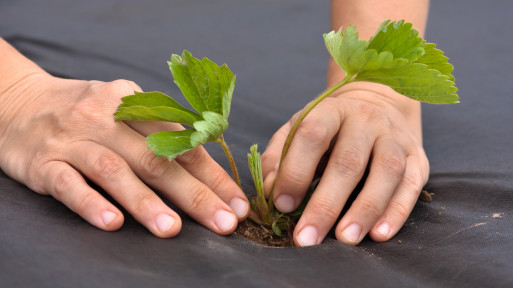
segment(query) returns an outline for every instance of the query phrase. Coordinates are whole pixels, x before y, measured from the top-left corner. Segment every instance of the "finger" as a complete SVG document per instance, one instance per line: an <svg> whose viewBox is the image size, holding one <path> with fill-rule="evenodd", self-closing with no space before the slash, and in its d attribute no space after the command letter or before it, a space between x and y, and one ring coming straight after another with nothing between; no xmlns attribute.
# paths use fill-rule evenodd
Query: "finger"
<svg viewBox="0 0 513 288"><path fill-rule="evenodd" d="M222 200L230 206L237 216L240 221L244 220L249 214L249 202L243 191L241 189L221 166L213 160L204 148L201 146L192 150L177 157L176 160L181 166L197 179L209 188Z"/></svg>
<svg viewBox="0 0 513 288"><path fill-rule="evenodd" d="M361 191L347 212L340 221L335 232L337 239L348 244L354 245L358 244L383 214L392 196L396 190L403 177L406 167L406 155L402 146L397 143L395 139L382 137L377 139L374 146L372 160L368 177Z"/></svg>
<svg viewBox="0 0 513 288"><path fill-rule="evenodd" d="M72 146L70 151L67 156L67 161L82 172L90 179L100 186L128 211L135 219L141 223L156 236L164 238L172 237L178 234L181 228L181 221L179 216L172 210L153 192L143 183L136 176L131 170L125 161L117 154L107 148L92 142L77 142Z"/></svg>
<svg viewBox="0 0 513 288"><path fill-rule="evenodd" d="M423 186L426 184L429 173L429 165L425 156L419 155L411 155L407 157L406 171L403 178L397 190L392 197L384 213L373 228L369 233L372 239L378 242L386 241L393 237L401 228L407 219L416 203Z"/></svg>
<svg viewBox="0 0 513 288"><path fill-rule="evenodd" d="M360 122L350 123L343 126L338 136L321 181L317 187L296 226L294 233L294 239L297 246L307 246L321 243L338 218L347 200L361 179L365 171L372 149L375 140L372 133L366 133L365 127L361 127Z"/></svg>
<svg viewBox="0 0 513 288"><path fill-rule="evenodd" d="M118 230L122 225L124 218L121 212L113 205L88 185L80 174L68 164L60 161L51 161L40 167L40 172L44 180L46 192L65 205L91 224L101 229L108 231Z"/></svg>
<svg viewBox="0 0 513 288"><path fill-rule="evenodd" d="M270 194L276 177L281 155L284 143L288 134L290 130L290 121L284 125L273 135L261 157L262 165L262 172L264 179L264 190L267 198Z"/></svg>
<svg viewBox="0 0 513 288"><path fill-rule="evenodd" d="M174 204L204 226L219 234L225 235L233 232L237 226L238 218L232 208L222 200L206 185L200 181L179 165L177 161L169 161L164 157L156 157L153 151L149 150L143 136L126 126L120 124L119 129L115 130L113 137L107 141L106 146L113 150L126 160L137 176L147 184L162 194ZM225 172L220 181L233 181Z"/></svg>
<svg viewBox="0 0 513 288"><path fill-rule="evenodd" d="M325 101L317 106L303 121L300 125L289 148L287 155L281 164L277 177L273 193L275 206L282 212L286 213L291 212L297 208L301 202L314 176L318 164L324 154L328 149L332 140L339 131L341 120L341 116L339 111L330 99L325 99Z"/></svg>
<svg viewBox="0 0 513 288"><path fill-rule="evenodd" d="M177 157L175 160L192 175L211 189L226 203L230 206L237 216L240 221L246 219L249 213L249 203L244 193L220 165L214 161L203 147L198 147L193 150ZM127 123L130 127L144 136L161 131L176 131L185 129L180 124L156 121L144 122L131 121Z"/></svg>

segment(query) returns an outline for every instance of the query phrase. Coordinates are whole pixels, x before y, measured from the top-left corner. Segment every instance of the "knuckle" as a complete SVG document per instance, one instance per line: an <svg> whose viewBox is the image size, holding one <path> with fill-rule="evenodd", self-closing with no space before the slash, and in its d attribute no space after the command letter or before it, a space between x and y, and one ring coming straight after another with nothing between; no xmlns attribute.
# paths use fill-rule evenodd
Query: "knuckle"
<svg viewBox="0 0 513 288"><path fill-rule="evenodd" d="M334 221L335 220L339 217L340 213L338 205L334 201L330 201L327 199L318 199L317 201L313 201L307 205L311 206L309 207L314 215L321 215L326 218Z"/></svg>
<svg viewBox="0 0 513 288"><path fill-rule="evenodd" d="M190 190L191 192L188 198L189 198L189 205L188 209L191 211L202 211L205 205L211 205L207 203L209 203L213 204L212 201L210 192L207 188L202 185L196 184L195 187L194 187Z"/></svg>
<svg viewBox="0 0 513 288"><path fill-rule="evenodd" d="M425 184L425 181L426 183L429 176L430 168L430 164L428 159L424 151L422 149L421 164L423 173L421 175L424 182L423 184Z"/></svg>
<svg viewBox="0 0 513 288"><path fill-rule="evenodd" d="M100 94L90 94L85 97L74 104L71 108L67 117L68 129L75 129L78 127L88 127L97 131L97 127L103 127L103 131L111 129L115 122L112 119L109 115L113 114L115 108L113 104L100 98Z"/></svg>
<svg viewBox="0 0 513 288"><path fill-rule="evenodd" d="M59 200L62 199L63 196L65 192L70 190L69 189L73 184L76 178L76 174L71 171L67 170L61 170L55 177L53 185L53 197Z"/></svg>
<svg viewBox="0 0 513 288"><path fill-rule="evenodd" d="M389 204L388 210L389 209L399 216L400 218L405 219L408 217L411 211L411 209L403 204L403 203L396 201L391 201Z"/></svg>
<svg viewBox="0 0 513 288"><path fill-rule="evenodd" d="M55 185L57 174L53 179L49 179L44 175L48 175L52 168L50 165L54 160L54 155L50 153L48 147L44 147L46 144L42 144L43 147L37 152L35 154L29 162L28 167L22 177L26 177L25 178L26 183L29 188L37 193L45 195L51 194L55 189ZM11 160L13 160L11 167L17 167L13 165L19 165L19 157L15 157ZM9 156L16 156L17 152L16 154L9 155Z"/></svg>
<svg viewBox="0 0 513 288"><path fill-rule="evenodd" d="M320 146L328 146L331 140L331 129L327 125L323 125L322 121L320 119L312 117L311 119L305 119L301 124L296 133L298 137L308 144L315 147Z"/></svg>
<svg viewBox="0 0 513 288"><path fill-rule="evenodd" d="M361 102L357 104L356 110L359 116L366 120L368 122L386 126L387 127L391 126L391 122L387 115L382 111L379 106L366 102Z"/></svg>
<svg viewBox="0 0 513 288"><path fill-rule="evenodd" d="M167 173L170 168L170 162L166 158L160 157L156 157L152 150L147 150L142 153L138 161L140 166L144 172L144 177L148 180L153 181L161 178Z"/></svg>
<svg viewBox="0 0 513 288"><path fill-rule="evenodd" d="M330 161L333 166L339 174L347 177L356 178L356 177L361 178L365 170L366 161L361 152L358 148L355 147L344 151L339 155L332 154Z"/></svg>
<svg viewBox="0 0 513 288"><path fill-rule="evenodd" d="M367 119L372 119L376 117L380 114L377 109L376 105L366 102L359 102L356 107L359 115L363 116Z"/></svg>
<svg viewBox="0 0 513 288"><path fill-rule="evenodd" d="M92 166L92 173L96 176L102 178L108 178L106 179L116 178L122 171L124 167L125 163L118 155L111 153L103 153L98 156Z"/></svg>
<svg viewBox="0 0 513 288"><path fill-rule="evenodd" d="M133 197L135 198L130 202L133 203L132 212L135 214L140 215L152 210L156 206L151 204L154 202L154 194L150 193L139 193Z"/></svg>
<svg viewBox="0 0 513 288"><path fill-rule="evenodd" d="M206 152L203 147L198 147L181 155L177 157L180 163L193 169L199 167L203 165L205 160L206 160Z"/></svg>
<svg viewBox="0 0 513 288"><path fill-rule="evenodd" d="M214 173L211 177L209 184L210 189L213 191L219 191L222 186L225 182L226 178L225 179L224 175L218 173Z"/></svg>
<svg viewBox="0 0 513 288"><path fill-rule="evenodd" d="M421 190L424 185L422 177L416 173L411 173L411 172L405 174L403 179L402 182L403 187L409 192L407 193L412 193L419 194Z"/></svg>
<svg viewBox="0 0 513 288"><path fill-rule="evenodd" d="M100 115L98 115L100 111L99 110L97 105L95 105L95 101L91 99L95 98L90 96L83 99L82 99L74 105L71 109L70 114L72 119L79 119L77 120L86 119L95 119L99 118Z"/></svg>
<svg viewBox="0 0 513 288"><path fill-rule="evenodd" d="M379 204L372 200L366 199L361 199L357 204L357 206L358 210L363 211L364 214L368 215L373 218L377 219L379 217L383 214L383 210L380 206Z"/></svg>
<svg viewBox="0 0 513 288"><path fill-rule="evenodd" d="M134 82L130 80L123 79L119 79L111 82L113 85L114 86L117 88L125 89L131 93L132 93L136 90L139 91L141 90L139 86Z"/></svg>
<svg viewBox="0 0 513 288"><path fill-rule="evenodd" d="M399 177L403 176L406 168L406 160L404 156L405 155L400 155L400 153L394 152L387 152L377 159L377 163L388 173L392 175L392 176Z"/></svg>
<svg viewBox="0 0 513 288"><path fill-rule="evenodd" d="M94 201L95 195L92 193L84 193L79 197L75 211L76 212L80 212L87 211L92 205L90 204Z"/></svg>
<svg viewBox="0 0 513 288"><path fill-rule="evenodd" d="M311 177L307 175L307 171L304 170L306 169L300 169L297 167L291 170L289 166L283 166L283 167L279 169L281 170L278 175L280 183L282 183L287 187L295 187L308 185L307 184L310 180L311 182Z"/></svg>

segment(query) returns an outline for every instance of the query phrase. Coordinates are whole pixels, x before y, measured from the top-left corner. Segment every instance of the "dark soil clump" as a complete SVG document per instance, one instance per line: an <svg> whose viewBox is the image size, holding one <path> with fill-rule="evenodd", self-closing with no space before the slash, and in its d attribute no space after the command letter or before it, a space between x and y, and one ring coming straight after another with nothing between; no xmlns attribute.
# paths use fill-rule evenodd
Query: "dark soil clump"
<svg viewBox="0 0 513 288"><path fill-rule="evenodd" d="M239 236L250 240L257 243L270 247L294 247L294 241L288 235L276 236L272 230L264 226L257 224L251 220L247 220L240 223L239 224L235 232L235 234Z"/></svg>
<svg viewBox="0 0 513 288"><path fill-rule="evenodd" d="M432 194L425 190L422 190L420 195L419 196L420 200L424 202L431 203L432 201Z"/></svg>

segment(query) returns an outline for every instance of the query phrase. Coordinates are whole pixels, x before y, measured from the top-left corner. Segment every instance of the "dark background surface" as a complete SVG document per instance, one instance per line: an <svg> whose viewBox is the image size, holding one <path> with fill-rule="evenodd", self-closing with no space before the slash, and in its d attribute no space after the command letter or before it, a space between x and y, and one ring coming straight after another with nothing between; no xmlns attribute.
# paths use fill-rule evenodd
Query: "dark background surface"
<svg viewBox="0 0 513 288"><path fill-rule="evenodd" d="M329 237L322 245L305 248L266 248L235 236L218 236L184 216L183 230L176 239L158 239L128 216L121 231L111 233L97 230L52 198L38 195L0 173L0 287L195 287L269 287L323 287L336 286L399 287L513 287L513 112L512 50L513 2L508 0L433 0L425 39L436 44L451 58L461 98L461 104L441 106L423 105L425 147L431 164L431 177L426 189L435 194L432 203L419 202L402 230L390 242L378 244L366 239L358 247L346 246ZM324 88L328 57L321 35L329 30L329 1L289 0L157 1L0 1L0 35L49 72L65 77L108 81L120 78L133 80L145 90L159 90L174 96L180 95L171 78L166 62L170 55L188 49L197 57L206 56L218 63L226 62L238 76L229 128L226 135L241 171L243 184L250 192L252 184L245 158L251 144L258 143L263 148L276 129ZM210 145L206 147L224 167L229 168L220 149Z"/></svg>

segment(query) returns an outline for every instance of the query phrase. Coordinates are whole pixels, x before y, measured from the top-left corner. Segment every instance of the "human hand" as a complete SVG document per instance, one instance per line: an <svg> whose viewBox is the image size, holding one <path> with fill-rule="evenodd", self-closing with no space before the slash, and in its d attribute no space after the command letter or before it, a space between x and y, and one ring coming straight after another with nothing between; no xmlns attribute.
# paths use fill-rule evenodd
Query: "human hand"
<svg viewBox="0 0 513 288"><path fill-rule="evenodd" d="M337 240L356 246L368 232L372 239L379 242L388 240L398 232L411 212L429 175L429 164L422 146L422 140L420 120L420 104L397 93L390 88L371 83L356 82L347 85L333 96L325 99L312 110L299 127L278 173L277 169L285 139L299 113L275 133L262 157L265 190L269 194L276 179L273 195L275 205L281 212L291 212L299 206L325 153L331 151L330 155L320 182L313 194L294 230L294 240L297 246L307 246L321 243L338 218L350 195L362 178L368 166L369 172L362 189L348 210L338 223L335 232Z"/></svg>
<svg viewBox="0 0 513 288"><path fill-rule="evenodd" d="M124 80L109 82L70 80L55 78L42 71L23 78L1 95L4 103L0 107L0 166L5 173L38 193L53 196L94 226L109 231L119 229L123 223L124 217L120 210L87 184L86 177L101 187L151 232L158 237L172 237L178 234L182 225L179 215L167 206L154 191L158 192L201 224L219 234L230 234L235 230L238 221L245 219L249 212L249 204L245 195L226 172L200 147L181 156L171 162L164 158L157 158L147 147L145 136L159 131L183 129L181 125L161 122L115 122L113 114L120 103L122 97L141 90L135 83Z"/></svg>

